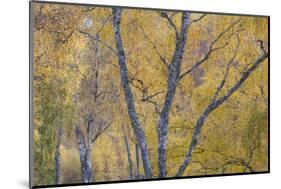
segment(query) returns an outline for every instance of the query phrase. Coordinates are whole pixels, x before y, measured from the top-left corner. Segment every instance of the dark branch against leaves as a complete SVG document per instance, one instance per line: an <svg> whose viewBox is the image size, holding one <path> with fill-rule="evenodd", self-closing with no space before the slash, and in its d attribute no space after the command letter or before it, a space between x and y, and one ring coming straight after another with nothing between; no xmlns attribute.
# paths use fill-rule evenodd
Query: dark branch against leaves
<svg viewBox="0 0 281 189"><path fill-rule="evenodd" d="M115 49L109 45L98 38L87 32L80 30L78 31L82 34L83 34L93 40L98 42L109 49L111 51L116 55L117 55L117 53Z"/></svg>
<svg viewBox="0 0 281 189"><path fill-rule="evenodd" d="M263 52L263 53L248 69L244 72L239 80L220 98L219 99L213 98L209 104L198 119L193 133L191 142L184 160L177 173L176 176L181 176L184 172L190 162L192 157L193 151L197 145L200 135L202 126L203 126L207 118L210 114L212 112L227 100L233 93L237 91L250 75L264 60L268 58L268 54L267 52ZM223 79L221 83L214 94L218 93L217 91L220 91L223 85L224 81ZM262 45L261 48L263 48Z"/></svg>
<svg viewBox="0 0 281 189"><path fill-rule="evenodd" d="M179 40L179 32L177 27L172 18L172 17L169 16L168 13L167 13L164 11L160 12L161 13L157 12L161 17L165 18L173 29L175 33L176 37L176 40Z"/></svg>
<svg viewBox="0 0 281 189"><path fill-rule="evenodd" d="M180 75L179 80L183 79L186 75L190 74L192 71L205 62L206 62L212 53L221 49L225 48L229 43L230 42L227 42L222 46L214 48L214 46L224 35L225 34L229 31L236 25L240 22L240 19L233 23L217 36L211 43L208 51L204 57L193 65L192 67ZM238 32L242 31L240 30L236 31ZM234 33L233 34L234 36Z"/></svg>
<svg viewBox="0 0 281 189"><path fill-rule="evenodd" d="M193 25L191 24L198 22L203 19L203 18L207 16L207 14L202 14L199 18L192 20L189 25Z"/></svg>
<svg viewBox="0 0 281 189"><path fill-rule="evenodd" d="M161 54L154 42L150 39L146 33L141 25L139 25L140 28L144 36L152 46L160 58L160 60L166 65L164 66L168 66L168 64L166 58L162 55Z"/></svg>

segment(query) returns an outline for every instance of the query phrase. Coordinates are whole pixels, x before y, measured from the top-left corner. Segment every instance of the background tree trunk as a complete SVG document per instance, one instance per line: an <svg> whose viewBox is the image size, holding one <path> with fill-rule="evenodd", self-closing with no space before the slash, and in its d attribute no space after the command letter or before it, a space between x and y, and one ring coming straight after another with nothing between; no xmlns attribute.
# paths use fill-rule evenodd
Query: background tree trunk
<svg viewBox="0 0 281 189"><path fill-rule="evenodd" d="M124 133L124 140L126 148L128 160L129 166L129 175L130 177L128 178L132 179L134 178L133 171L133 162L131 156L130 148L128 140L126 135Z"/></svg>
<svg viewBox="0 0 281 189"><path fill-rule="evenodd" d="M63 132L63 131L62 127L58 127L57 132L57 139L56 150L55 155L56 169L55 182L56 184L60 184L61 182L61 173L60 166L61 168L60 161L60 148Z"/></svg>
<svg viewBox="0 0 281 189"><path fill-rule="evenodd" d="M92 153L91 155L92 149L91 151L92 137L93 133L92 124L93 120L90 116L87 121L87 141L86 148L87 156L86 161L88 169L90 170L91 176L90 175L91 180L88 182L91 182L93 178L92 169L92 164L91 159Z"/></svg>
<svg viewBox="0 0 281 189"><path fill-rule="evenodd" d="M90 154L86 145L84 137L79 126L76 126L75 130L76 134L77 141L79 150L81 166L82 178L85 183L93 182L92 181L92 175L91 160L88 159L88 158Z"/></svg>

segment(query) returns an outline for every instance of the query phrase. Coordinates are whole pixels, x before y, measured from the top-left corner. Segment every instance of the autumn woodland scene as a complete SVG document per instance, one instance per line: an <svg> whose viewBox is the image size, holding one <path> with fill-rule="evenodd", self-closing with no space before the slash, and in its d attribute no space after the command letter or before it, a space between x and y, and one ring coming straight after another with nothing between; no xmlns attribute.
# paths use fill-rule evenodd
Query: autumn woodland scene
<svg viewBox="0 0 281 189"><path fill-rule="evenodd" d="M32 58L32 137L33 185L38 186L46 185L137 180L245 173L267 172L269 165L268 153L269 107L268 84L269 61L268 42L268 16L251 16L151 9L145 9L32 2L31 6Z"/></svg>

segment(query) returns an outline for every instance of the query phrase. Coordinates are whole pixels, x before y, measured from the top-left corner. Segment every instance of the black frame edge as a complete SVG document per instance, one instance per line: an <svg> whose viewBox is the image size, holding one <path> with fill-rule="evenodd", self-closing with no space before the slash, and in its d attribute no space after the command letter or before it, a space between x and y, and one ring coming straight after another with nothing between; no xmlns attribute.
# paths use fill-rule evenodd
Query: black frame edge
<svg viewBox="0 0 281 189"><path fill-rule="evenodd" d="M34 24L33 15L33 0L29 1L29 188L33 188L34 186L34 162L33 143L33 97L33 57L34 53L33 38L33 28Z"/></svg>
<svg viewBox="0 0 281 189"><path fill-rule="evenodd" d="M179 177L175 177L157 178L148 179L136 180L124 180L108 181L104 181L88 183L75 183L67 184L49 185L42 185L34 186L31 188L48 188L61 187L80 186L89 186L93 185L110 184L114 184L131 183L153 181L159 181L178 180L184 179L203 178L220 177L237 176L254 175L263 174L267 174L271 172L267 171L260 171L262 172L243 173L234 173L224 174L206 175L191 176Z"/></svg>

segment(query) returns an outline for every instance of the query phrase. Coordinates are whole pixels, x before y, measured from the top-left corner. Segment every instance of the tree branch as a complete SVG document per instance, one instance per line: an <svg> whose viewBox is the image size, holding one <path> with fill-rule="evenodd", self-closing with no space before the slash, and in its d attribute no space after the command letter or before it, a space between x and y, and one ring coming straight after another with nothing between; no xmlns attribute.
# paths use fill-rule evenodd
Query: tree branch
<svg viewBox="0 0 281 189"><path fill-rule="evenodd" d="M114 14L110 14L106 19L107 20L103 21L101 28L96 32L96 34L100 34L100 31L101 33L107 23L108 22L109 22L113 15Z"/></svg>
<svg viewBox="0 0 281 189"><path fill-rule="evenodd" d="M79 30L80 33L83 34L93 40L98 42L109 49L111 51L116 55L118 55L117 51L112 47L99 39L87 32Z"/></svg>
<svg viewBox="0 0 281 189"><path fill-rule="evenodd" d="M110 127L113 121L112 119L108 124L104 126L100 123L98 127L98 129L94 135L92 136L91 141L93 144L98 138L98 137Z"/></svg>
<svg viewBox="0 0 281 189"><path fill-rule="evenodd" d="M154 105L156 113L159 114L160 112L159 108L159 104L156 102L152 100L152 98L160 94L165 93L165 91L163 91L157 92L151 95L148 94L148 90L149 86L145 86L143 81L137 78L130 78L130 82L132 85L134 87L139 90L142 94L142 99L140 100L144 102L151 103L153 105ZM141 86L141 87L135 84L134 85L134 81L138 82Z"/></svg>
<svg viewBox="0 0 281 189"><path fill-rule="evenodd" d="M158 95L166 92L167 91L159 91L161 92L157 92L142 99L142 101L144 101L152 98Z"/></svg>
<svg viewBox="0 0 281 189"><path fill-rule="evenodd" d="M195 127L193 134L192 139L190 144L185 158L176 175L177 176L181 176L184 172L186 168L189 164L192 156L193 151L197 145L200 136L201 130L201 129L210 113L217 108L222 104L236 91L240 88L240 87L246 80L257 67L267 58L268 58L268 53L266 52L264 53L255 61L251 67L247 69L238 81L227 91L225 95L220 98L216 100L213 98L210 103L201 115L198 120ZM217 88L220 89L220 87Z"/></svg>
<svg viewBox="0 0 281 189"><path fill-rule="evenodd" d="M163 12L158 13L160 12L156 12L161 15L160 16L166 19L170 25L174 30L176 36L176 40L179 40L179 32L176 25L175 24L172 19L173 18L169 16L166 12L162 11Z"/></svg>
<svg viewBox="0 0 281 189"><path fill-rule="evenodd" d="M226 71L223 78L221 82L218 86L216 91L212 99L212 102L215 101L218 95L222 89L226 81L230 68L230 67L233 63L237 55L238 49L240 45L240 39L238 35L236 35L237 37L237 45L235 49L234 55L233 56L230 60L227 65Z"/></svg>
<svg viewBox="0 0 281 189"><path fill-rule="evenodd" d="M152 46L155 50L159 56L161 61L166 65L164 66L168 66L168 64L165 57L161 55L160 51L158 49L155 44L148 36L141 25L139 25L140 28L143 33L143 34L145 38L146 39L150 42L148 43L151 43Z"/></svg>
<svg viewBox="0 0 281 189"><path fill-rule="evenodd" d="M226 33L237 24L240 22L240 19L233 23L227 28L216 37L215 40L212 41L209 49L205 56L200 60L193 65L190 69L180 75L179 80L183 79L186 75L190 74L192 71L205 62L206 62L212 53L221 49L225 48L229 43L229 42L226 43L222 46L215 48L214 49L214 45L218 42L220 38L222 38L225 33ZM239 29L238 33L240 31ZM232 37L234 35L233 33Z"/></svg>
<svg viewBox="0 0 281 189"><path fill-rule="evenodd" d="M204 18L204 17L208 15L206 14L202 14L199 18L192 20L189 25L193 25L192 24L197 22Z"/></svg>

